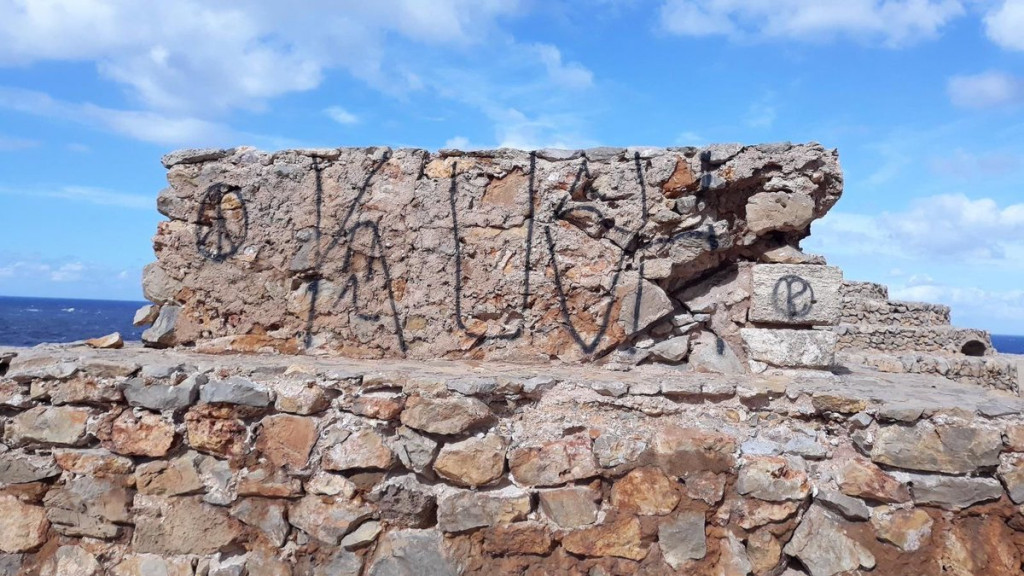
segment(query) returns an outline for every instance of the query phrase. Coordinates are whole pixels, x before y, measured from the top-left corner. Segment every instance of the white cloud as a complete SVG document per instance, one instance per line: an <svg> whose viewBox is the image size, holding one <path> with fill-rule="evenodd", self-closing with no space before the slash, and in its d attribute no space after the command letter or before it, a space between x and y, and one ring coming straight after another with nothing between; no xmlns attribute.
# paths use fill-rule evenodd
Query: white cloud
<svg viewBox="0 0 1024 576"><path fill-rule="evenodd" d="M1024 51L1024 0L1004 0L998 7L990 11L984 18L987 36L995 43L1005 49Z"/></svg>
<svg viewBox="0 0 1024 576"><path fill-rule="evenodd" d="M331 106L324 110L324 113L331 119L339 124L346 125L353 125L359 123L359 118L343 108L339 106Z"/></svg>
<svg viewBox="0 0 1024 576"><path fill-rule="evenodd" d="M46 198L55 198L98 205L152 211L155 205L155 200L151 197L115 192L99 188L79 186L66 186L54 188L16 188L4 186L0 186L0 195L16 195L25 197Z"/></svg>
<svg viewBox="0 0 1024 576"><path fill-rule="evenodd" d="M166 115L158 112L139 110L121 110L106 108L89 103L78 104L58 100L40 92L0 86L0 108L35 115L59 119L100 128L139 140L163 145L202 144L210 145L227 143L236 140L237 134L224 124L188 117Z"/></svg>
<svg viewBox="0 0 1024 576"><path fill-rule="evenodd" d="M145 107L162 112L193 115L236 108L261 109L269 98L318 87L327 69L342 68L361 78L381 84L402 82L397 72L386 70L385 38L392 33L428 45L464 45L489 37L497 18L518 12L518 1L497 0L381 0L376 2L312 0L295 5L267 0L204 2L197 0L149 3L132 0L0 0L0 64L22 64L46 60L95 62L101 75L124 85Z"/></svg>
<svg viewBox="0 0 1024 576"><path fill-rule="evenodd" d="M789 39L801 41L822 41L844 36L867 40L878 40L889 46L900 46L936 36L946 24L965 13L963 3L957 0L666 0L661 8L661 24L668 32L689 36L725 36L735 39Z"/></svg>
<svg viewBox="0 0 1024 576"><path fill-rule="evenodd" d="M1016 259L1024 257L1024 203L1001 206L991 198L971 199L961 194L940 195L914 200L907 211L896 213L885 212L878 216L833 212L814 225L814 233L808 243L815 250L828 254L840 254L866 256L879 255L911 259L921 257L970 259L984 261Z"/></svg>
<svg viewBox="0 0 1024 576"><path fill-rule="evenodd" d="M558 85L572 89L589 88L593 83L593 76L592 72L577 62L563 62L561 53L557 47L549 44L536 44L532 47L538 55L552 81Z"/></svg>
<svg viewBox="0 0 1024 576"><path fill-rule="evenodd" d="M932 281L913 284L890 286L890 297L896 300L938 303L950 306L955 318L966 317L984 319L988 322L998 321L1000 326L1014 325L1017 331L1021 329L1019 322L1024 321L1024 290L1012 290L1000 291L974 287L960 287L946 285Z"/></svg>
<svg viewBox="0 0 1024 576"><path fill-rule="evenodd" d="M81 280L85 267L81 262L69 262L61 265L50 272L50 279L54 282L76 282Z"/></svg>
<svg viewBox="0 0 1024 576"><path fill-rule="evenodd" d="M971 108L990 108L1016 104L1024 102L1024 78L1019 78L999 71L990 71L977 74L950 77L947 88L952 103L957 106ZM1024 37L1024 27L1019 33Z"/></svg>

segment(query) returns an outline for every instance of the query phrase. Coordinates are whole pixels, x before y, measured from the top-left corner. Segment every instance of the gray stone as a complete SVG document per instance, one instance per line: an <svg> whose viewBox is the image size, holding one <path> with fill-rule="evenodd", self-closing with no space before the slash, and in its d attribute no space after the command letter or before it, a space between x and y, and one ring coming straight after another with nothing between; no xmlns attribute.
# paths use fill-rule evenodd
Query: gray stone
<svg viewBox="0 0 1024 576"><path fill-rule="evenodd" d="M466 396L485 395L493 394L498 385L497 380L493 378L481 377L466 377L446 381L445 384L448 389Z"/></svg>
<svg viewBox="0 0 1024 576"><path fill-rule="evenodd" d="M598 513L598 503L601 498L600 492L588 487L569 487L559 489L542 491L538 493L539 506L546 516L561 528L572 529L592 524L596 521Z"/></svg>
<svg viewBox="0 0 1024 576"><path fill-rule="evenodd" d="M678 379L663 380L660 384L662 394L667 396L686 397L693 397L700 396L701 392L701 381L689 378L680 378Z"/></svg>
<svg viewBox="0 0 1024 576"><path fill-rule="evenodd" d="M419 434L410 428L404 427L399 428L398 433L391 437L391 449L403 466L419 474L424 474L428 472L438 451L438 443L425 436Z"/></svg>
<svg viewBox="0 0 1024 576"><path fill-rule="evenodd" d="M785 232L803 230L814 220L815 200L808 194L800 192L789 193L785 192L760 192L749 197L746 207L747 222L749 230L757 235L763 235L768 232L779 231Z"/></svg>
<svg viewBox="0 0 1024 576"><path fill-rule="evenodd" d="M827 449L823 446L813 437L802 434L798 434L784 444L782 451L786 454L796 455L809 460L819 460L825 458L828 453Z"/></svg>
<svg viewBox="0 0 1024 576"><path fill-rule="evenodd" d="M759 438L755 438L747 441L741 444L741 452L743 455L762 456L772 456L782 454L782 445L773 441Z"/></svg>
<svg viewBox="0 0 1024 576"><path fill-rule="evenodd" d="M924 406L919 404L909 403L893 403L883 405L878 411L876 417L881 421L890 421L912 423L921 418L924 410Z"/></svg>
<svg viewBox="0 0 1024 576"><path fill-rule="evenodd" d="M684 512L670 520L662 522L658 529L658 541L665 561L675 570L679 570L690 561L703 559L706 555L707 551L705 531L705 515L700 512Z"/></svg>
<svg viewBox="0 0 1024 576"><path fill-rule="evenodd" d="M915 504L921 505L931 505L953 510L966 508L978 503L1002 498L1003 488L999 481L991 478L978 478L915 474L905 474L911 483L911 490Z"/></svg>
<svg viewBox="0 0 1024 576"><path fill-rule="evenodd" d="M366 573L367 576L418 576L422 575L439 576L457 576L458 572L455 565L445 554L441 532L432 529L424 530L393 530L381 538Z"/></svg>
<svg viewBox="0 0 1024 576"><path fill-rule="evenodd" d="M650 353L655 356L669 362L679 362L685 359L689 352L690 336L679 336L658 342L650 349Z"/></svg>
<svg viewBox="0 0 1024 576"><path fill-rule="evenodd" d="M359 555L347 550L338 550L328 558L326 562L317 564L313 569L313 576L360 576L363 566L363 560Z"/></svg>
<svg viewBox="0 0 1024 576"><path fill-rule="evenodd" d="M144 326L149 326L155 322L159 314L159 306L149 304L138 309L134 315L133 320L133 326L139 327Z"/></svg>
<svg viewBox="0 0 1024 576"><path fill-rule="evenodd" d="M806 498L811 488L807 474L801 467L802 461L776 457L748 457L739 472L735 488L738 493L763 500L776 502L794 500L802 500Z"/></svg>
<svg viewBox="0 0 1024 576"><path fill-rule="evenodd" d="M231 515L244 523L257 529L264 534L271 543L277 547L283 546L289 531L289 525L285 517L286 511L286 504L282 501L277 501L273 499L253 498L247 498L235 505L231 511Z"/></svg>
<svg viewBox="0 0 1024 576"><path fill-rule="evenodd" d="M840 289L843 281L842 271L838 267L807 265L759 264L752 268L753 293L748 318L752 322L801 326L826 326L839 324L841 303Z"/></svg>
<svg viewBox="0 0 1024 576"><path fill-rule="evenodd" d="M878 463L905 469L954 474L962 474L974 471L981 467L997 466L1003 445L1000 432L993 429L951 425L934 425L926 420L910 427L896 425L882 427L877 430L870 454L872 460Z"/></svg>
<svg viewBox="0 0 1024 576"><path fill-rule="evenodd" d="M746 372L745 367L730 346L723 340L710 332L702 332L693 343L689 356L689 368L698 373L735 374L742 374Z"/></svg>
<svg viewBox="0 0 1024 576"><path fill-rule="evenodd" d="M52 456L35 456L26 454L6 453L0 455L0 487L12 484L21 484L35 482L60 475L62 471L56 464Z"/></svg>
<svg viewBox="0 0 1024 576"><path fill-rule="evenodd" d="M0 576L18 576L21 569L22 561L22 554L10 554L0 553Z"/></svg>
<svg viewBox="0 0 1024 576"><path fill-rule="evenodd" d="M868 520L871 516L871 508L866 505L862 500L848 496L837 491L825 489L819 491L814 500L850 519L859 521Z"/></svg>
<svg viewBox="0 0 1024 576"><path fill-rule="evenodd" d="M621 306L618 319L619 324L628 336L638 333L657 321L673 312L675 308L674 303L660 287L648 281L642 279L628 288L621 300Z"/></svg>
<svg viewBox="0 0 1024 576"><path fill-rule="evenodd" d="M18 414L8 420L4 428L4 440L8 445L15 446L30 444L65 445L77 445L85 440L90 413L86 410L76 407L64 406L56 407L38 406Z"/></svg>
<svg viewBox="0 0 1024 576"><path fill-rule="evenodd" d="M875 558L866 548L846 535L839 521L819 505L812 505L805 515L789 543L783 548L786 554L798 558L812 576L831 576L864 568L869 570L875 567Z"/></svg>
<svg viewBox="0 0 1024 576"><path fill-rule="evenodd" d="M750 359L778 367L824 369L831 367L835 362L835 353L838 337L835 332L822 330L797 330L742 328L740 332Z"/></svg>
<svg viewBox="0 0 1024 576"><path fill-rule="evenodd" d="M628 385L620 381L614 381L595 380L586 382L589 387L599 394L612 397L620 397L624 395L628 392Z"/></svg>
<svg viewBox="0 0 1024 576"><path fill-rule="evenodd" d="M165 304L161 308L158 317L151 327L144 331L142 335L142 340L145 345L157 348L163 348L171 346L176 343L175 335L174 331L178 316L182 309L176 305Z"/></svg>
<svg viewBox="0 0 1024 576"><path fill-rule="evenodd" d="M461 532L476 528L504 524L525 519L532 509L531 498L528 493L514 486L510 486L499 490L485 491L454 491L438 499L437 518L437 527L447 533Z"/></svg>
<svg viewBox="0 0 1024 576"><path fill-rule="evenodd" d="M637 463L648 447L648 442L638 438L623 436L612 433L603 433L594 441L593 451L599 465L604 468L612 468Z"/></svg>
<svg viewBox="0 0 1024 576"><path fill-rule="evenodd" d="M183 371L185 367L181 364L171 364L161 363L159 364L148 364L142 367L140 376L144 378L161 380L175 377Z"/></svg>
<svg viewBox="0 0 1024 576"><path fill-rule="evenodd" d="M264 385L238 376L234 376L223 380L213 380L202 386L200 393L200 402L209 404L218 403L242 405L258 407L266 407L272 404L269 389Z"/></svg>
<svg viewBox="0 0 1024 576"><path fill-rule="evenodd" d="M372 543L381 532L381 524L374 520L368 520L344 537L341 542L341 546L347 550L355 550L366 546Z"/></svg>
<svg viewBox="0 0 1024 576"><path fill-rule="evenodd" d="M171 386L162 384L146 384L144 378L133 378L125 383L123 393L128 404L132 406L142 407L158 411L183 409L194 404L198 397L199 385L206 382L207 378L204 374L194 378L190 378L178 385Z"/></svg>
<svg viewBox="0 0 1024 576"><path fill-rule="evenodd" d="M169 169L174 166L181 165L202 163L222 159L234 154L235 149L214 149L183 149L171 152L165 155L161 158L161 162L165 168Z"/></svg>
<svg viewBox="0 0 1024 576"><path fill-rule="evenodd" d="M177 293L181 290L182 286L181 282L171 277L160 267L158 262L153 262L144 267L143 272L143 294L146 299L160 306L172 304L175 300Z"/></svg>
<svg viewBox="0 0 1024 576"><path fill-rule="evenodd" d="M734 382L719 380L708 380L703 383L701 387L702 394L709 397L722 398L726 398L731 397L736 394L736 385Z"/></svg>
<svg viewBox="0 0 1024 576"><path fill-rule="evenodd" d="M849 418L847 422L851 430L863 430L869 427L875 419L871 415L865 412L860 412Z"/></svg>
<svg viewBox="0 0 1024 576"><path fill-rule="evenodd" d="M1012 457L1008 457L1000 466L998 471L998 475L1011 499L1015 504L1024 504L1024 457L1017 455Z"/></svg>

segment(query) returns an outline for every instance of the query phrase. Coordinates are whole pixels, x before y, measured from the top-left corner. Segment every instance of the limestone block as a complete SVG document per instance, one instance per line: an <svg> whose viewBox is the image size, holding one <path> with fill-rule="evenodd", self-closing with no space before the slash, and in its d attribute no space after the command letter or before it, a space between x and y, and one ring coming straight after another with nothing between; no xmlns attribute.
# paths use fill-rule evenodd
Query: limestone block
<svg viewBox="0 0 1024 576"><path fill-rule="evenodd" d="M748 355L751 360L777 367L827 369L835 363L835 353L838 337L834 332L821 330L798 330L746 328L740 330Z"/></svg>
<svg viewBox="0 0 1024 576"><path fill-rule="evenodd" d="M835 325L839 322L842 302L840 291L843 280L842 269L830 266L771 264L761 264L753 266L753 294L749 315L750 322L786 325L812 326Z"/></svg>

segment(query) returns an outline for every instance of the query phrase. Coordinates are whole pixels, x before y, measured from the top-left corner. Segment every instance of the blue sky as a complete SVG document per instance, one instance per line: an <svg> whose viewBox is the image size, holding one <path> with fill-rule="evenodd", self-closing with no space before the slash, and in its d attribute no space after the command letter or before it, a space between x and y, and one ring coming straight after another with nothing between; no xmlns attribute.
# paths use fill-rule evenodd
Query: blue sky
<svg viewBox="0 0 1024 576"><path fill-rule="evenodd" d="M261 148L380 145L424 147L587 147L597 145L699 145L714 142L816 141L838 149L846 177L845 196L803 245L844 269L848 278L888 283L896 297L952 304L955 323L1006 333L1024 332L1024 0L480 0L274 1L0 0L0 295L139 299L140 269L153 258L150 240L161 217L155 210L155 195L166 184L159 156L179 147L254 145Z"/></svg>

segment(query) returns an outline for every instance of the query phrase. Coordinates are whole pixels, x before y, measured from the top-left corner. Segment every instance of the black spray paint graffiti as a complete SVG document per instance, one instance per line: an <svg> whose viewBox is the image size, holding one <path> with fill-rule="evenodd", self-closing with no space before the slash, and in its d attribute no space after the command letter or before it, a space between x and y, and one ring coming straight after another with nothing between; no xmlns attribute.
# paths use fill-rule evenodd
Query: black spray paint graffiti
<svg viewBox="0 0 1024 576"><path fill-rule="evenodd" d="M360 298L360 276L353 269L357 237L362 233L370 234L370 250L362 255L368 259L362 280L364 284L373 280L377 274L381 274L391 312L393 328L400 350L404 353L408 350L395 298L392 280L378 223L368 220L360 220L350 225L371 184L373 178L390 158L390 154L385 154L368 173L356 196L349 205L327 247L321 253L323 191L322 180L322 169L315 159L313 164L316 178L315 203L315 222L314 239L316 248L313 278L309 286L311 302L306 325L305 345L308 349L312 344L313 326L320 302L320 283L322 279L322 268L334 249L344 244L341 272L348 275L343 285L343 289L331 306L335 306L348 297L358 317L363 320L378 321L381 317L377 314L366 314L361 310L363 302Z"/></svg>
<svg viewBox="0 0 1024 576"><path fill-rule="evenodd" d="M585 340L574 323L569 308L561 271L558 264L556 245L553 238L550 226L546 224L544 232L549 254L549 262L553 272L553 278L563 320L572 338L585 354L591 354L596 352L610 325L612 311L616 302L615 295L627 258L635 252L635 247L630 249L634 242L628 243L626 248L621 251L610 286L606 294L607 302L601 314L597 332L590 340ZM646 187L639 153L635 153L634 160L636 174L641 193L642 219L638 229L629 233L634 237L643 229L648 220L648 213ZM583 191L579 190L581 183L591 180L586 156L582 165L569 192L569 197L590 196L602 197L598 190ZM588 206L586 209L595 215L605 229L615 229L614 220L606 217L598 208ZM639 310L642 299L642 283L638 283L633 318L635 332L639 321ZM562 200L555 215L556 219L565 219L570 212L564 210L566 199ZM643 261L640 265L640 276L643 276Z"/></svg>
<svg viewBox="0 0 1024 576"><path fill-rule="evenodd" d="M223 184L214 184L207 189L200 204L195 231L195 239L198 252L207 259L217 262L222 262L236 254L244 243L248 232L248 212L239 187Z"/></svg>
<svg viewBox="0 0 1024 576"><path fill-rule="evenodd" d="M780 278L774 286L772 296L772 303L775 310L789 318L799 318L807 316L811 311L816 300L813 289L805 279L795 275L787 275Z"/></svg>
<svg viewBox="0 0 1024 576"><path fill-rule="evenodd" d="M489 336L486 332L474 332L467 327L463 314L463 280L462 276L463 262L460 230L458 222L456 199L457 199L457 163L453 163L449 191L449 202L451 214L455 251L455 318L458 328L471 337L499 340L513 340L519 338L523 332L523 326L519 325L513 331ZM531 152L528 192L527 236L525 242L525 253L524 280L519 311L525 311L529 305L531 260L534 230L535 194L534 182L536 169L536 154Z"/></svg>

